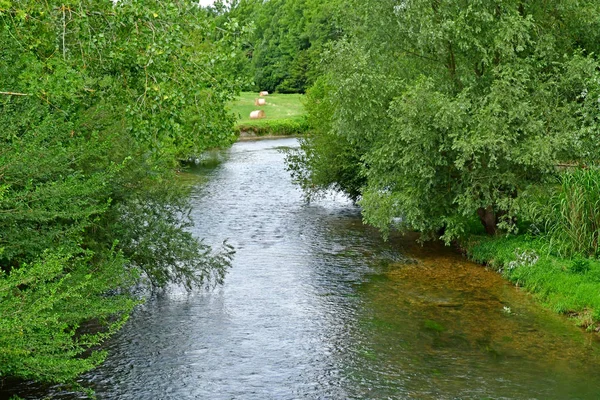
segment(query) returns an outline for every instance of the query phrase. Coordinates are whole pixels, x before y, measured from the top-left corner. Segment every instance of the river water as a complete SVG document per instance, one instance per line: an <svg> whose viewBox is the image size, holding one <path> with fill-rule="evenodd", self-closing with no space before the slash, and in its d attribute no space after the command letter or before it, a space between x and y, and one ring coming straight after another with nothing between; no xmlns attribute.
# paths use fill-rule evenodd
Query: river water
<svg viewBox="0 0 600 400"><path fill-rule="evenodd" d="M124 329L107 344L110 354L105 364L85 376L82 383L94 388L99 399L534 399L598 399L600 395L600 349L596 338L577 329L572 323L541 308L528 295L502 280L498 274L469 262L450 249L434 244L416 245L413 237L397 235L383 243L377 232L361 223L360 211L342 195L331 195L307 205L285 170L281 148L298 146L295 139L241 142L219 155L224 161L212 167L197 168L191 172L201 180L193 194L197 235L218 246L226 238L237 250L226 284L212 291L190 294L176 290L150 299L136 311ZM79 398L76 394L50 389L50 398Z"/></svg>

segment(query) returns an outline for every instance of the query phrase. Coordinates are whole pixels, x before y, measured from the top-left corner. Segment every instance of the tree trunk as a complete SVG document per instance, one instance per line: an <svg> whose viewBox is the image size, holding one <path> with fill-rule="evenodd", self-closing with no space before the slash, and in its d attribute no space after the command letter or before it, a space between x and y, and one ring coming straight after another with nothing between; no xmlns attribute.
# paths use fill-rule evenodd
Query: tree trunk
<svg viewBox="0 0 600 400"><path fill-rule="evenodd" d="M481 222L485 229L487 234L494 235L496 234L497 228L498 217L491 206L484 208L478 208L477 213Z"/></svg>

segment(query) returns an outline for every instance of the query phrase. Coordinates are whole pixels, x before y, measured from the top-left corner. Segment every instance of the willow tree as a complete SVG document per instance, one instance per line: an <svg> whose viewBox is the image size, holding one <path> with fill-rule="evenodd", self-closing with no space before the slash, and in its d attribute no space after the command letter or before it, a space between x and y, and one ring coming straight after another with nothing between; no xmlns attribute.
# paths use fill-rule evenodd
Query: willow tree
<svg viewBox="0 0 600 400"><path fill-rule="evenodd" d="M413 0L409 1L367 1L354 4L353 34L340 43L330 61L330 72L327 77L330 130L323 134L351 144L359 171L364 180L359 196L366 221L386 231L394 220L425 233L439 233L448 241L461 233L467 220L478 217L488 233L493 234L499 227L511 229L518 209L517 198L528 185L543 182L555 173L557 165L565 162L574 163L597 157L599 77L597 57L600 27L598 3L569 0L556 1L482 0L478 1ZM306 176L315 175L315 168L325 168L319 176L326 175L326 164L313 161L327 152L320 144L321 139L311 138L304 145L312 159L295 165ZM333 183L324 181L323 188Z"/></svg>
<svg viewBox="0 0 600 400"><path fill-rule="evenodd" d="M215 252L189 233L189 207L186 188L176 184L174 176L178 161L210 148L229 145L233 140L233 118L224 107L236 89L228 70L232 51L237 45L237 32L216 31L206 11L186 1L126 0L117 2L88 0L57 1L1 0L0 7L0 181L0 377L11 376L48 381L66 381L97 365L105 355L97 346L121 327L137 301L128 290L141 281L159 287L175 281L189 288L222 280L231 255L229 247Z"/></svg>

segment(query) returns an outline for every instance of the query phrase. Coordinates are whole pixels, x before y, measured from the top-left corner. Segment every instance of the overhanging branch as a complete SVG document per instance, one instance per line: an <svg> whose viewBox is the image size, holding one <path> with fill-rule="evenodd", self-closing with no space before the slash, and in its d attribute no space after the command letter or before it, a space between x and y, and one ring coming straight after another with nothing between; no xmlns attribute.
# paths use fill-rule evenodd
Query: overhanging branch
<svg viewBox="0 0 600 400"><path fill-rule="evenodd" d="M0 91L0 95L20 96L27 96L30 94L14 92L10 92Z"/></svg>

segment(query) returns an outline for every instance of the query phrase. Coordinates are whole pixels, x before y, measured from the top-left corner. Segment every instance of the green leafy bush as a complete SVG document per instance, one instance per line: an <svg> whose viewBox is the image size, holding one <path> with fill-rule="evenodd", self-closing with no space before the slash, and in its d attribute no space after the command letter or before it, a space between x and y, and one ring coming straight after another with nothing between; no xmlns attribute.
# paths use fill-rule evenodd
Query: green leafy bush
<svg viewBox="0 0 600 400"><path fill-rule="evenodd" d="M302 135L309 131L309 126L305 118L295 118L293 119L269 120L239 124L235 127L239 134L249 134L259 136L264 136L268 135L275 136L281 136Z"/></svg>
<svg viewBox="0 0 600 400"><path fill-rule="evenodd" d="M354 169L363 180L358 196L365 221L385 233L394 226L421 231L425 237L442 238L448 243L468 231L467 221L477 217L487 233L516 232L521 205L519 198L528 187L551 185L558 172L557 165L574 162L587 164L599 154L597 103L600 92L598 19L589 16L600 13L598 2L557 1L504 2L497 7L488 2L469 3L417 0L400 4L393 0L351 0L344 31L348 34L332 46L323 63L326 67L323 102L330 108L327 135L336 139L311 148L304 159L308 178L326 176L329 166L312 161L327 158L341 142L353 147L341 165L355 164Z"/></svg>
<svg viewBox="0 0 600 400"><path fill-rule="evenodd" d="M348 194L352 199L357 200L360 194L360 189L364 182L364 177L360 171L360 158L361 154L344 136L338 135L332 130L333 113L334 109L332 101L327 97L331 89L324 79L319 79L307 94L306 107L308 111L308 122L311 128L310 133L301 139L299 149L289 151L286 157L287 170L291 173L293 182L298 184L303 190L308 201L330 189L339 190Z"/></svg>
<svg viewBox="0 0 600 400"><path fill-rule="evenodd" d="M191 288L222 281L233 252L229 246L214 250L189 233L189 190L174 179L178 161L213 147L230 145L236 138L233 129L234 117L224 108L236 89L228 78L232 50L238 42L227 32L212 33L214 23L206 11L186 1L126 0L117 2L82 0L67 2L58 1L0 0L0 125L0 250L0 379L7 376L62 383L97 365L105 357L99 345L123 325L138 300L129 292L132 285L143 282L160 288L172 282Z"/></svg>
<svg viewBox="0 0 600 400"><path fill-rule="evenodd" d="M0 365L0 375L51 382L64 382L98 365L104 359L105 351L87 352L111 335L123 325L136 302L125 292L114 292L115 288L125 288L136 282L136 271L125 267L127 262L122 255L116 252L101 255L88 251L83 252L73 243L69 246L46 251L31 262L22 265L8 274L0 272Z"/></svg>
<svg viewBox="0 0 600 400"><path fill-rule="evenodd" d="M579 258L575 258L577 259L572 260L569 270L570 272L578 274L583 274L589 271L590 269L590 261L587 259Z"/></svg>

